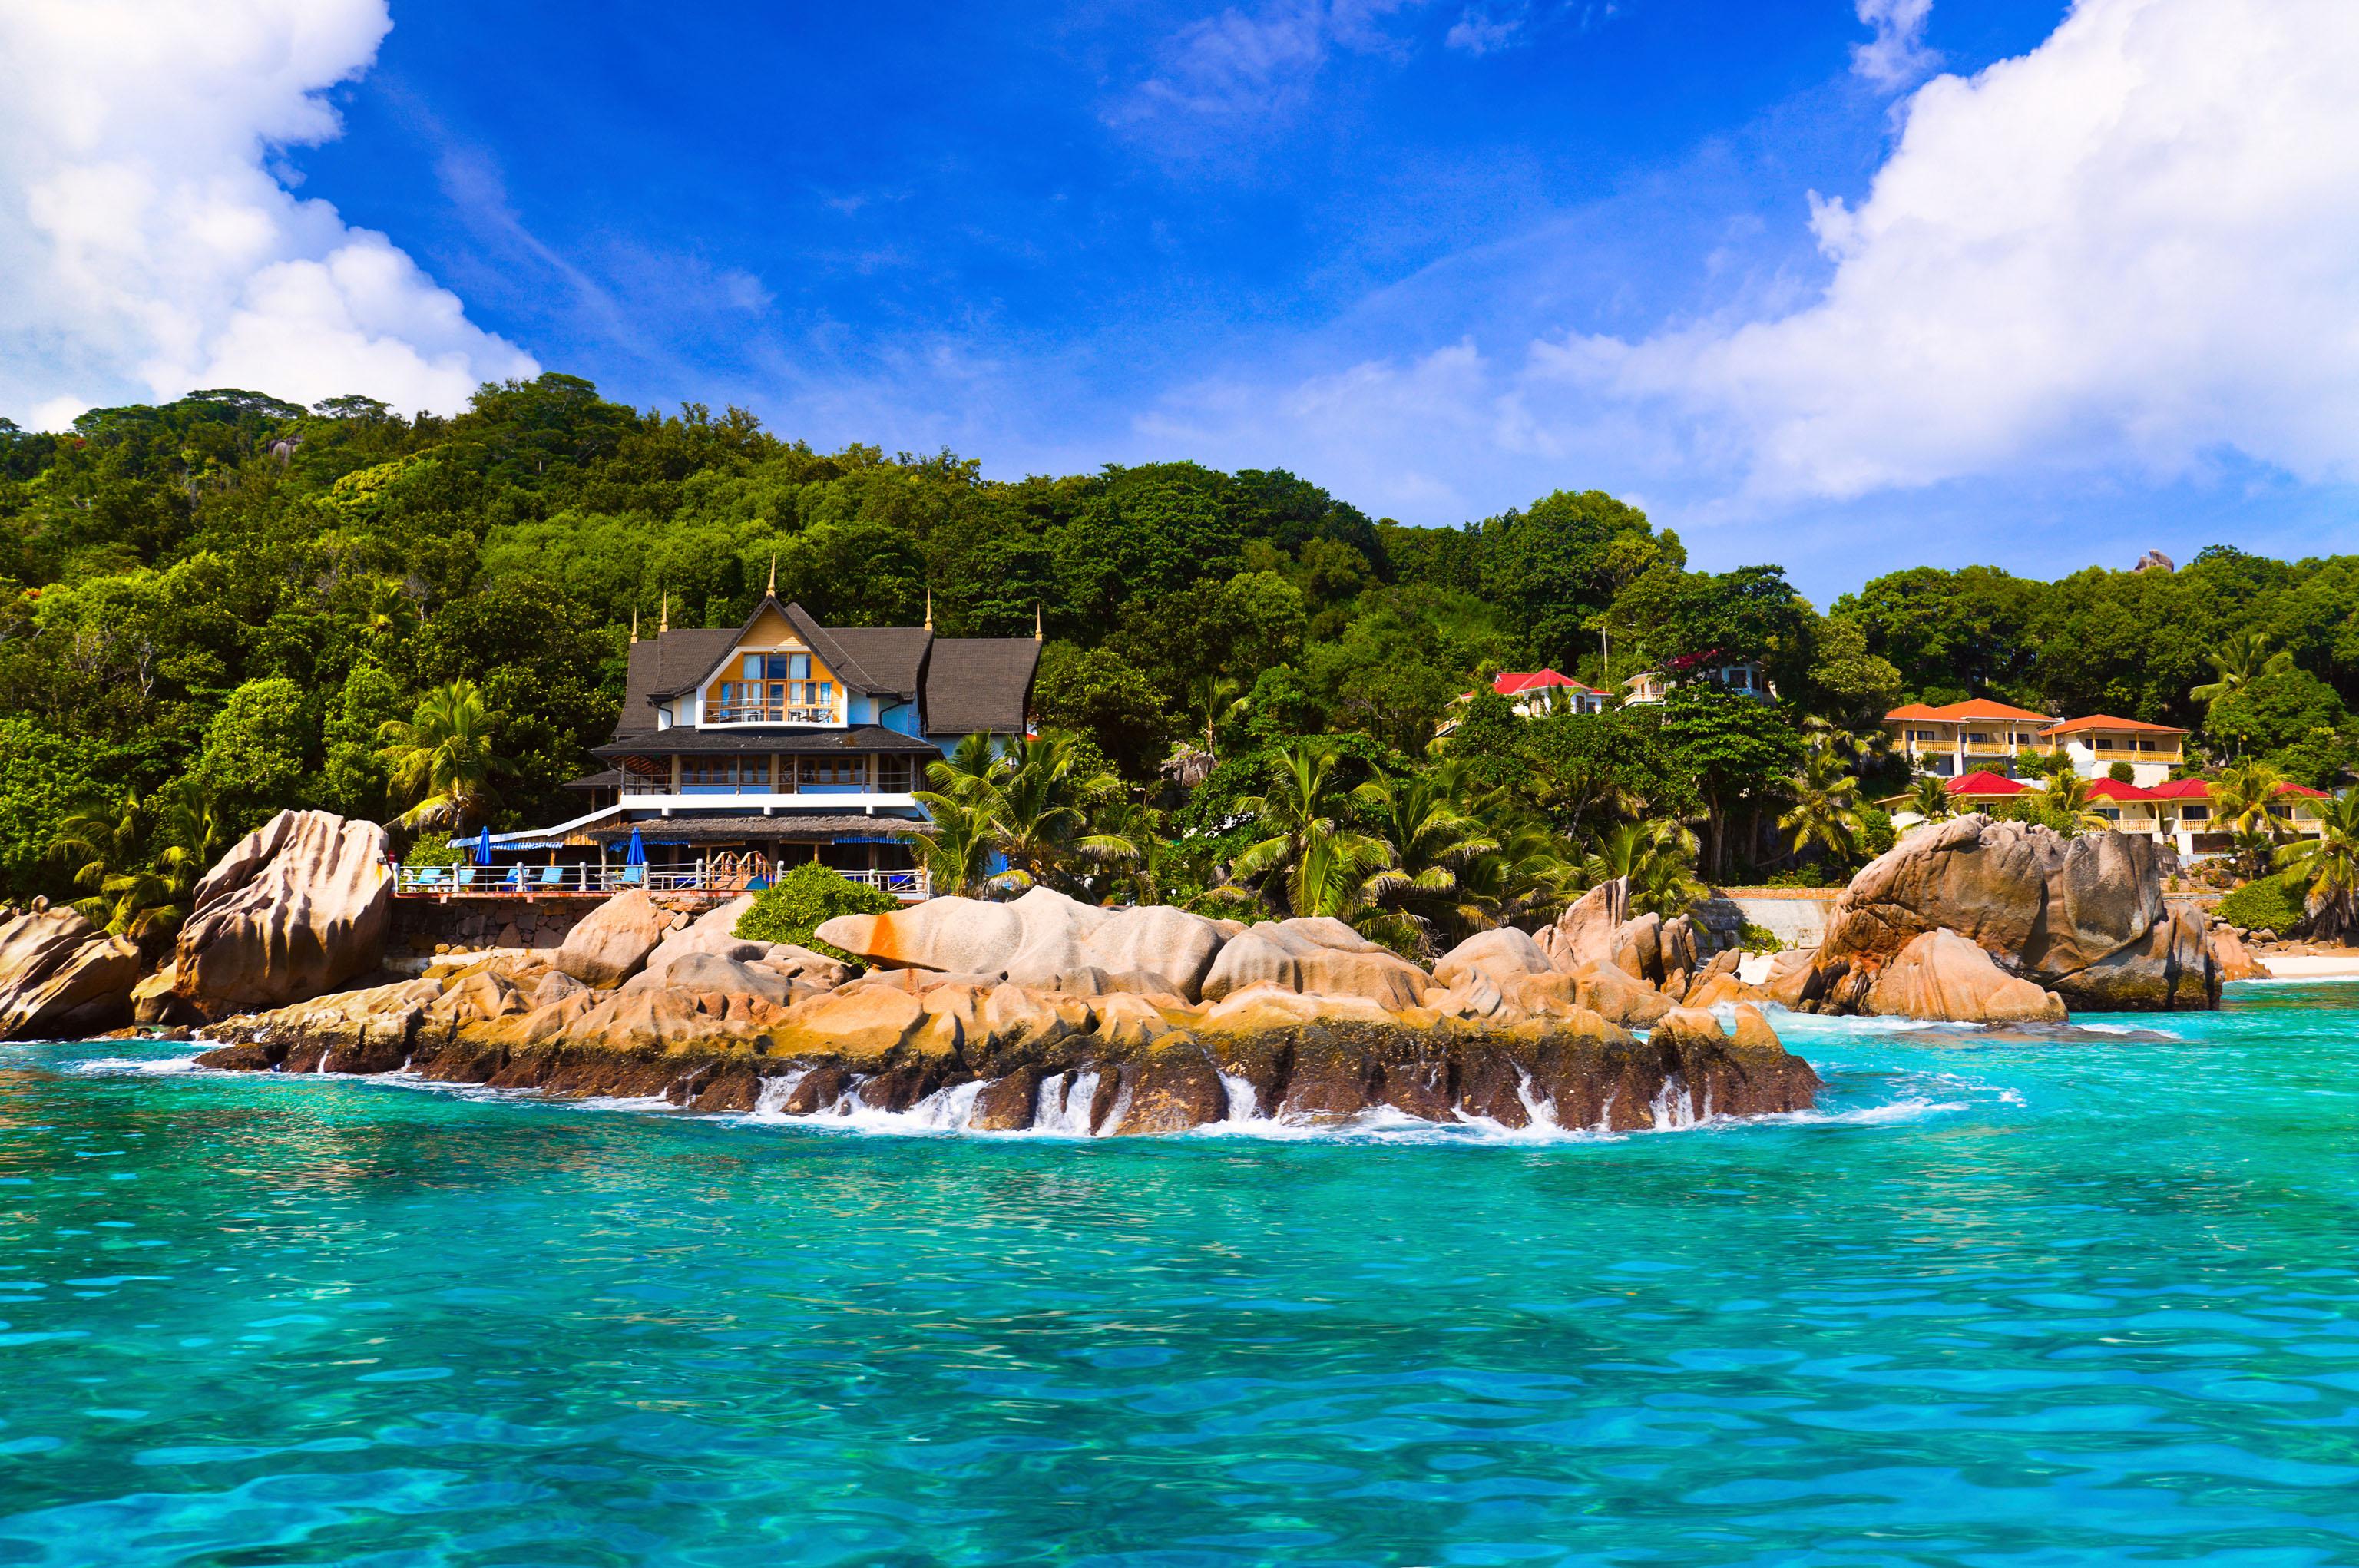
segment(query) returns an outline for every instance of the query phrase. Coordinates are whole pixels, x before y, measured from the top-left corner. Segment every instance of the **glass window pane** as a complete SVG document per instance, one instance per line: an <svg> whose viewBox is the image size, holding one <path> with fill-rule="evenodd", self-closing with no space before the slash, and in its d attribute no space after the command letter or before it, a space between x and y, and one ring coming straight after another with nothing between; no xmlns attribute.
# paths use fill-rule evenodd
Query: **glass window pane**
<svg viewBox="0 0 2359 1568"><path fill-rule="evenodd" d="M744 658L743 673L745 679L754 681L762 677L762 656L749 654Z"/></svg>
<svg viewBox="0 0 2359 1568"><path fill-rule="evenodd" d="M797 654L790 657L790 670L788 678L796 680L807 680L810 678L811 657L807 654Z"/></svg>

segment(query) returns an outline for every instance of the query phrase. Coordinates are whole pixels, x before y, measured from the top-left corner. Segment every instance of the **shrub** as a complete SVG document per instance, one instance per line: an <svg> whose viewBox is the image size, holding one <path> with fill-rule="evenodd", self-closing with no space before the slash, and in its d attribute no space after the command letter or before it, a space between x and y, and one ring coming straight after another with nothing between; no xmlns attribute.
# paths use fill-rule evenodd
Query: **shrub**
<svg viewBox="0 0 2359 1568"><path fill-rule="evenodd" d="M1859 810L1861 823L1860 848L1868 858L1879 856L1893 847L1897 841L1897 834L1889 813L1881 807L1870 804L1862 806Z"/></svg>
<svg viewBox="0 0 2359 1568"><path fill-rule="evenodd" d="M1820 888L1835 885L1834 879L1823 865L1815 861L1781 870L1767 877L1761 886Z"/></svg>
<svg viewBox="0 0 2359 1568"><path fill-rule="evenodd" d="M777 877L770 887L756 894L754 906L738 920L733 934L742 940L798 944L835 959L856 963L852 954L817 939L812 934L818 926L841 914L884 914L900 908L897 898L878 887L854 882L818 862L804 862Z"/></svg>
<svg viewBox="0 0 2359 1568"><path fill-rule="evenodd" d="M2270 930L2281 936L2289 935L2304 919L2302 897L2294 879L2277 875L2248 882L2224 898L2215 910L2221 920L2248 931Z"/></svg>
<svg viewBox="0 0 2359 1568"><path fill-rule="evenodd" d="M403 864L413 866L448 866L459 865L469 857L470 851L463 846L452 844L447 833L437 832L420 834L401 856Z"/></svg>
<svg viewBox="0 0 2359 1568"><path fill-rule="evenodd" d="M1784 945L1777 936L1766 928L1750 921L1742 923L1739 934L1738 947L1746 953L1775 953L1784 951Z"/></svg>
<svg viewBox="0 0 2359 1568"><path fill-rule="evenodd" d="M2129 762L2117 760L2109 765L2108 777L2114 781L2125 784L2133 783L2135 779L2135 768Z"/></svg>

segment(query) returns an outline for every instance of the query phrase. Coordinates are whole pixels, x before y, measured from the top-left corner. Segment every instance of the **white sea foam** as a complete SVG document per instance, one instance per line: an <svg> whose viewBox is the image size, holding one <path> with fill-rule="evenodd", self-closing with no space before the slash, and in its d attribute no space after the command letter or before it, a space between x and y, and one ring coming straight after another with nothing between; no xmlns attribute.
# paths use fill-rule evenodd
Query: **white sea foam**
<svg viewBox="0 0 2359 1568"><path fill-rule="evenodd" d="M90 1059L70 1064L67 1071L82 1075L169 1075L199 1071L196 1059L200 1051L189 1055L166 1058L134 1058L114 1057Z"/></svg>

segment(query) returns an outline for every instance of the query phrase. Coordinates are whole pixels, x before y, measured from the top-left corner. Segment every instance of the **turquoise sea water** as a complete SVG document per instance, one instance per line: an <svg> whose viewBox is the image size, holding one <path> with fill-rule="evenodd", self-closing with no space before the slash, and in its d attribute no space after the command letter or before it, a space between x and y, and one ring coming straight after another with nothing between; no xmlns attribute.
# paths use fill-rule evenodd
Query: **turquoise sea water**
<svg viewBox="0 0 2359 1568"><path fill-rule="evenodd" d="M534 1103L356 1080L171 1073L185 1047L0 1046L0 1563L1850 1563L2279 1565L2359 1562L2359 985L2239 986L2220 1016L2104 1018L2056 1039L1780 1019L1832 1084L1818 1118L1548 1144L1429 1137L1071 1141L905 1137Z"/></svg>

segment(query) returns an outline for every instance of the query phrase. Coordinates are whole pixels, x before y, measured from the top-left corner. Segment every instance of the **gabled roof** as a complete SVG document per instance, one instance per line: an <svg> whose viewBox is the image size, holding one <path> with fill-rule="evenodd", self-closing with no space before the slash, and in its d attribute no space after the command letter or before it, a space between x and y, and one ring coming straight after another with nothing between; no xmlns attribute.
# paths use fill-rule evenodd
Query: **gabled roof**
<svg viewBox="0 0 2359 1568"><path fill-rule="evenodd" d="M702 627L705 632L722 637L701 669L684 669L676 682L651 692L658 702L681 695L719 676L723 663L745 640L766 611L774 610L783 617L847 691L866 693L882 691L915 694L916 681L898 687L876 679L835 632L822 626L797 604L782 603L768 593L734 633ZM896 651L882 643L865 643L885 659L893 659ZM871 628L897 631L915 630L920 640L931 637L923 628ZM681 633L668 631L658 636L659 644L679 637ZM672 674L668 648L666 662L667 679ZM922 645L917 657L922 662Z"/></svg>
<svg viewBox="0 0 2359 1568"><path fill-rule="evenodd" d="M2097 714L2054 723L2046 732L2050 735L2065 735L2094 730L2122 731L2152 734L2185 735L2190 732L2184 729L2104 714Z"/></svg>
<svg viewBox="0 0 2359 1568"><path fill-rule="evenodd" d="M928 734L959 735L978 732L1008 735L1023 733L1041 645L1033 638L935 638L927 662L920 708Z"/></svg>
<svg viewBox="0 0 2359 1568"><path fill-rule="evenodd" d="M2332 798L2329 792L2310 788L2288 781L2280 783L2274 793L2274 797L2294 796L2309 799L2323 800Z"/></svg>
<svg viewBox="0 0 2359 1568"><path fill-rule="evenodd" d="M1564 675L1551 668L1534 672L1502 672L1495 676L1493 682L1494 691L1503 696L1517 695L1530 691L1553 688L1563 688L1588 694L1603 695L1599 690Z"/></svg>
<svg viewBox="0 0 2359 1568"><path fill-rule="evenodd" d="M2022 782L1986 771L1976 771L1945 781L1944 790L1953 797L1999 797L2013 796L2026 791L2029 787Z"/></svg>
<svg viewBox="0 0 2359 1568"><path fill-rule="evenodd" d="M1973 699L1935 707L1920 703L1908 704L1891 711L1884 716L1886 723L1914 720L1933 722L2027 721L2046 725L2052 722L2049 715L1985 699Z"/></svg>
<svg viewBox="0 0 2359 1568"><path fill-rule="evenodd" d="M2147 792L2149 799L2159 800L2203 800L2209 799L2210 788L2208 781L2199 779L2186 779L2168 781L2149 788Z"/></svg>
<svg viewBox="0 0 2359 1568"><path fill-rule="evenodd" d="M734 647L739 633L727 628L683 628L664 631L657 637L629 645L625 695L614 735L617 740L658 731L653 704L692 686Z"/></svg>
<svg viewBox="0 0 2359 1568"><path fill-rule="evenodd" d="M2092 780L2087 792L2091 799L2119 801L2148 801L2170 797L2159 797L2151 789L2107 777Z"/></svg>

